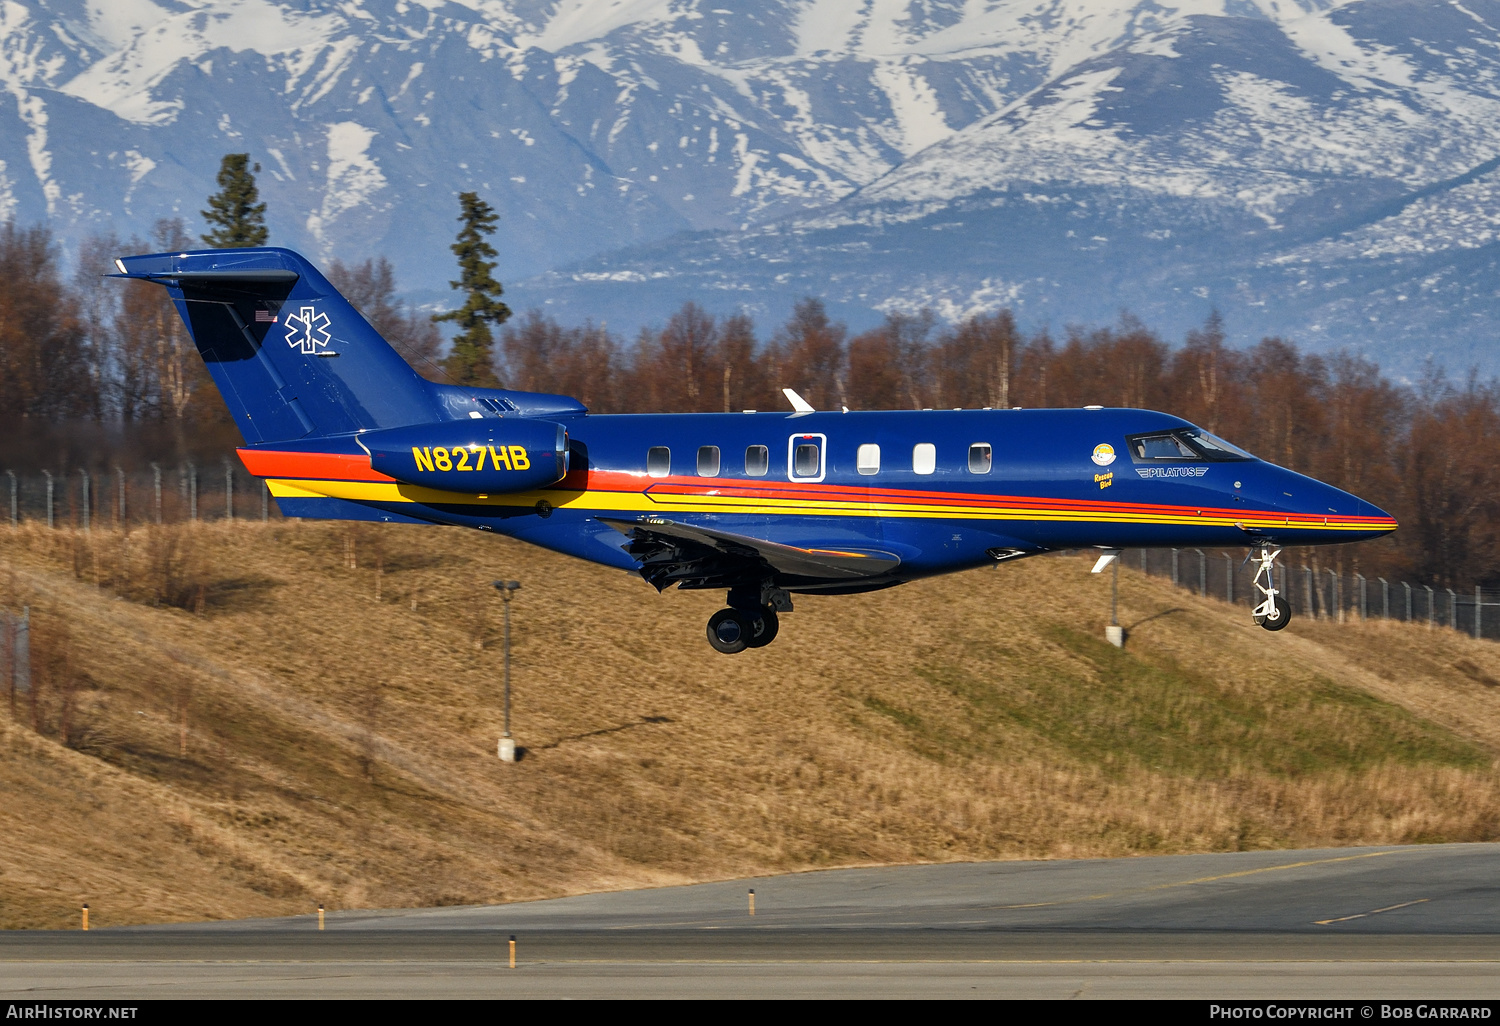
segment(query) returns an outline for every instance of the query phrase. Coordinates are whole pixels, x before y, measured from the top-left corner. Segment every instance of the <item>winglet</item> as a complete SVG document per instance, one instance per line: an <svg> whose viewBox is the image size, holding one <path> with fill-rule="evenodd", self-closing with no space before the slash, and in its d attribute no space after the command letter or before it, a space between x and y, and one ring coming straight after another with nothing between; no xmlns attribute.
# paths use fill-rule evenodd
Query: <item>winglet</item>
<svg viewBox="0 0 1500 1026"><path fill-rule="evenodd" d="M813 406L804 399L794 390L790 388L783 388L782 392L797 413L804 414L816 412Z"/></svg>

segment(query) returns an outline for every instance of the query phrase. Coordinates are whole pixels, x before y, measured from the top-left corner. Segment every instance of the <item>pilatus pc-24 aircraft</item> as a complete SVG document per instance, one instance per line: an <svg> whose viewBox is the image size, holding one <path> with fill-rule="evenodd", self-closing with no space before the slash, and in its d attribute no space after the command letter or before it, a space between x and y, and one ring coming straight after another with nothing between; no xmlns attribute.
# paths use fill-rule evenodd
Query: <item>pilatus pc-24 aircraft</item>
<svg viewBox="0 0 1500 1026"><path fill-rule="evenodd" d="M819 413L788 391L794 413L595 415L568 396L436 384L420 377L306 259L281 248L138 255L116 261L121 277L157 282L167 288L247 442L238 452L249 472L264 479L286 516L465 526L500 533L580 558L636 572L653 586L725 590L728 604L707 623L708 643L724 654L767 645L798 593L851 594L1060 549L1101 549L1097 573L1124 547L1247 547L1257 563L1255 621L1278 631L1291 615L1272 574L1279 547L1372 539L1397 527L1391 516L1352 495L1256 458L1178 418L1132 408Z"/></svg>

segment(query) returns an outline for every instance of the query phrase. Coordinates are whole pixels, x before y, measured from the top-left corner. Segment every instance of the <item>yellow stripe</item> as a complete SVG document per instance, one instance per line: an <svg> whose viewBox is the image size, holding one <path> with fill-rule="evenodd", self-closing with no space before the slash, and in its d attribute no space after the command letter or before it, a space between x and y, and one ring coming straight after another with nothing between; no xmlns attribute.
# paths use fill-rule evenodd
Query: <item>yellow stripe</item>
<svg viewBox="0 0 1500 1026"><path fill-rule="evenodd" d="M1369 530L1371 525L1270 517L1173 515L1142 512L1053 510L1018 507L967 507L917 503L876 503L859 501L776 499L724 496L647 495L643 493L605 491L547 490L490 496L444 491L419 486L385 482L297 481L270 478L267 483L273 496L293 498L329 497L364 502L410 502L428 504L509 507L532 506L543 500L558 508L574 507L609 512L661 512L664 508L683 513L738 513L742 514L900 518L1045 521L1195 526L1234 526L1339 531Z"/></svg>
<svg viewBox="0 0 1500 1026"><path fill-rule="evenodd" d="M1314 925L1327 925L1362 918L1427 902L1432 899L1417 899L1363 913L1328 919L1314 922Z"/></svg>
<svg viewBox="0 0 1500 1026"><path fill-rule="evenodd" d="M327 497L324 493L308 490L293 484L288 481L277 479L265 479L268 489L273 497L282 498L314 498Z"/></svg>
<svg viewBox="0 0 1500 1026"><path fill-rule="evenodd" d="M443 491L412 485L372 482L302 481L273 480L269 482L273 495L292 497L330 497L359 501L498 506L530 506L543 499L557 507L575 507L612 512L652 512L666 506L680 512L727 512L770 515L817 515L877 517L1132 523L1171 525L1286 527L1337 531L1369 529L1367 524L1317 522L1323 519L1290 521L1286 518L1212 517L1104 511L1083 511L996 507L959 507L914 503L876 503L766 499L731 496L684 496L672 494L654 497L640 493L545 490L492 497Z"/></svg>
<svg viewBox="0 0 1500 1026"><path fill-rule="evenodd" d="M581 503L580 499L586 495L632 496L627 493L589 493L581 491L540 491L489 496L440 490L402 483L307 480L266 479L273 497L314 498L327 497L366 502L408 502L445 505L530 506L543 499L558 507L577 504L598 508L597 504ZM635 495L641 509L651 509L651 503L642 495Z"/></svg>

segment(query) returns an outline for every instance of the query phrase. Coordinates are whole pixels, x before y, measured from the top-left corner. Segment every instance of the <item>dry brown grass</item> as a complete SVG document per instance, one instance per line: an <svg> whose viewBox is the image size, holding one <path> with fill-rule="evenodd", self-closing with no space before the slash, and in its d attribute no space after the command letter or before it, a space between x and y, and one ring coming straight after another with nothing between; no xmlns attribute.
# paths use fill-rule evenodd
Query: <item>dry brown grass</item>
<svg viewBox="0 0 1500 1026"><path fill-rule="evenodd" d="M513 542L449 529L284 522L83 535L32 529L0 533L0 605L31 604L50 664L36 707L1 716L0 926L68 926L87 900L96 925L305 912L312 908L486 902L841 865L1500 837L1500 646L1420 627L1297 623L1277 636L1255 629L1244 612L1123 571L1122 621L1135 626L1125 655L1098 643L1109 583L1078 558L1039 559L853 598L800 598L773 647L729 658L711 652L701 633L721 594L654 593L638 579ZM489 582L505 576L525 583L514 605L515 728L525 759L499 764L500 608Z"/></svg>

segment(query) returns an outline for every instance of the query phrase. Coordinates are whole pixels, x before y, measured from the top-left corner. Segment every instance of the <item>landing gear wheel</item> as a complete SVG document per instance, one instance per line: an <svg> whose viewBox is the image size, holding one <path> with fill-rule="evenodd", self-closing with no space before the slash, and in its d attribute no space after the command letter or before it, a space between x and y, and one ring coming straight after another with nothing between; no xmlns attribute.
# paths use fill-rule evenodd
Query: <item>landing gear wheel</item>
<svg viewBox="0 0 1500 1026"><path fill-rule="evenodd" d="M1255 616L1256 622L1266 630L1278 631L1287 626L1291 618L1290 605L1283 596L1276 595L1272 601L1275 607L1264 615Z"/></svg>
<svg viewBox="0 0 1500 1026"><path fill-rule="evenodd" d="M751 648L760 648L766 646L776 638L779 628L779 619L774 609L768 606L747 614L751 617L752 627L752 634L746 644Z"/></svg>
<svg viewBox="0 0 1500 1026"><path fill-rule="evenodd" d="M1264 597L1253 610L1252 617L1255 623L1267 630L1276 631L1283 629L1291 620L1290 603L1280 594L1275 586L1274 570L1276 557L1280 554L1280 550L1274 550L1267 544L1262 544L1257 552L1253 550L1249 558L1258 563L1253 585Z"/></svg>
<svg viewBox="0 0 1500 1026"><path fill-rule="evenodd" d="M716 651L726 654L735 654L744 650L755 635L755 629L751 615L743 611L731 608L726 608L714 614L707 623L707 638L710 644Z"/></svg>

